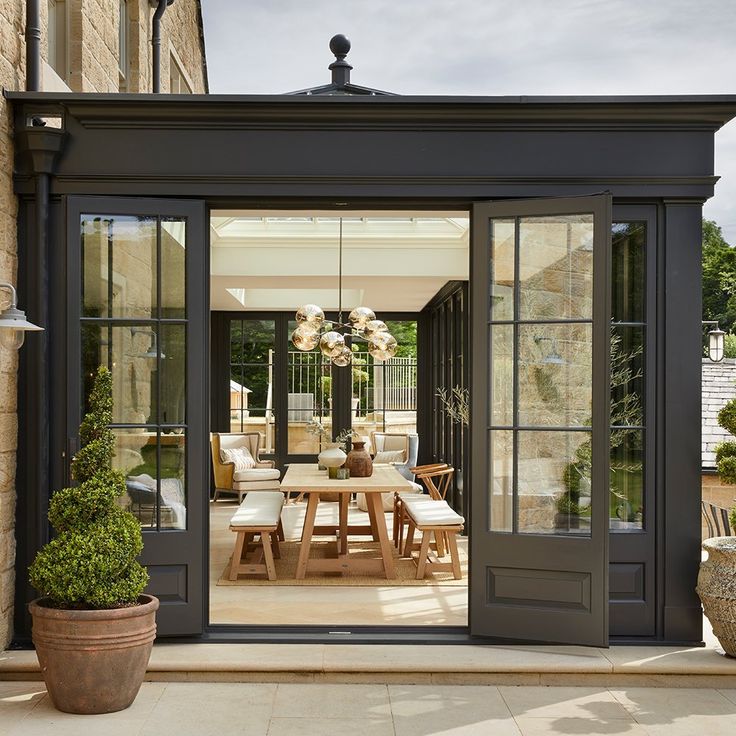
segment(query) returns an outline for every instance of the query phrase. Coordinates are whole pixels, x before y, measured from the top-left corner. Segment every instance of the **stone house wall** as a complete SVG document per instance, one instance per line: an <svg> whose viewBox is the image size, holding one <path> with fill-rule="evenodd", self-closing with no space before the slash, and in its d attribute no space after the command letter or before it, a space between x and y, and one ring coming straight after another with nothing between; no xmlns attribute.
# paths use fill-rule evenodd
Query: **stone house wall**
<svg viewBox="0 0 736 736"><path fill-rule="evenodd" d="M64 81L71 90L78 92L118 92L121 88L118 58L119 50L119 0L67 0L68 74ZM15 569L15 455L17 439L17 354L0 349L0 651L12 638ZM165 12L162 23L161 90L168 93L170 58L174 54L192 91L199 94L207 91L206 75L202 61L203 46L200 37L200 4L198 0L178 0ZM12 125L9 107L4 97L0 96L0 281L15 283L17 271L17 203L12 183L13 161ZM0 0L0 86L6 90L22 90L25 86L25 2L21 0ZM153 10L148 0L128 0L130 18L129 69L125 92L149 92L152 86L151 75L152 54L150 42ZM45 62L48 57L47 32L47 3L42 2L42 56ZM44 89L59 89L59 83L45 64L42 71ZM0 293L0 305L5 301L4 294Z"/></svg>

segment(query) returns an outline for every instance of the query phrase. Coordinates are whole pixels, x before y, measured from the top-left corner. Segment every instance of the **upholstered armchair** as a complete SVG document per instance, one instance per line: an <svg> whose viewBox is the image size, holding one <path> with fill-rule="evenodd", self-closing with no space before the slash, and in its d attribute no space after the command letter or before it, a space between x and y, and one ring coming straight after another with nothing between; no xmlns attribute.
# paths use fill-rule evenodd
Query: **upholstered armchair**
<svg viewBox="0 0 736 736"><path fill-rule="evenodd" d="M419 493L423 492L423 487L415 482L415 477L411 470L417 463L419 440L418 434L372 432L370 436L373 455L374 464L391 464L408 480L412 483L412 488L406 490ZM390 493L382 494L382 504L385 511L391 511L394 507L394 499ZM367 503L365 499L365 494L358 493L356 497L359 509L367 512Z"/></svg>
<svg viewBox="0 0 736 736"><path fill-rule="evenodd" d="M223 494L237 494L239 504L243 499L244 495L250 491L275 490L280 489L280 471L276 469L273 461L259 459L261 439L260 433L211 433L212 464L215 482L214 502ZM222 450L246 447L255 462L255 467L236 471L234 462L223 459Z"/></svg>

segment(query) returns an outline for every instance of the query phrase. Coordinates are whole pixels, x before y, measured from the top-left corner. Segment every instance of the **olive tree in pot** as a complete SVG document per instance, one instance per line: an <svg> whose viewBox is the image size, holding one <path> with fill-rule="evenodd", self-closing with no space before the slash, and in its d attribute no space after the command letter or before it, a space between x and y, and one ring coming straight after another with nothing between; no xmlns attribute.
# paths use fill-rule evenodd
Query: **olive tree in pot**
<svg viewBox="0 0 736 736"><path fill-rule="evenodd" d="M64 712L88 714L114 712L128 707L135 699L144 677L156 631L155 614L159 604L158 599L142 593L148 581L148 573L136 560L143 546L140 524L132 514L122 508L118 500L126 491L124 475L110 467L114 451L114 437L108 426L112 419L112 376L106 368L100 367L90 399L90 410L80 426L81 448L72 461L72 475L77 485L57 491L51 498L48 517L58 535L39 552L30 569L30 582L42 596L29 605L33 621L32 635L45 683L54 705Z"/></svg>
<svg viewBox="0 0 736 736"><path fill-rule="evenodd" d="M701 562L697 585L697 591L703 605L704 611L712 626L713 631L727 655L736 657L736 536L708 538L701 545L708 554L708 559ZM736 442L729 441L721 444L716 451L717 468L721 481L727 484L736 484ZM731 400L719 411L718 424L732 435L736 435L736 400ZM732 509L730 513L731 528L736 529L736 509Z"/></svg>

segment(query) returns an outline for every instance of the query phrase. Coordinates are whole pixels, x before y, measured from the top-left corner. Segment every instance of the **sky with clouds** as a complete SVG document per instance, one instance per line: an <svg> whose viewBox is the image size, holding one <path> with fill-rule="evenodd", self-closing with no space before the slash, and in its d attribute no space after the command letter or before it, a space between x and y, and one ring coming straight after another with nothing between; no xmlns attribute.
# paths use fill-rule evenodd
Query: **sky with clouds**
<svg viewBox="0 0 736 736"><path fill-rule="evenodd" d="M352 82L401 94L499 95L660 94L736 94L736 0L202 0L210 86L212 93L280 93L329 82L328 64L333 60L327 45L332 35L342 32L351 39ZM705 216L718 221L730 243L736 244L736 120L716 135L716 195L705 206Z"/></svg>

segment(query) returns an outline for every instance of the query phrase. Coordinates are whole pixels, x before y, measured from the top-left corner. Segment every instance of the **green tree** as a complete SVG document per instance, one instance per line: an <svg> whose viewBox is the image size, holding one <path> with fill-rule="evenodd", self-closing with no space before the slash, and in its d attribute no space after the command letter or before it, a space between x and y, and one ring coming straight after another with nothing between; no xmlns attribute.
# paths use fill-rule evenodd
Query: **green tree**
<svg viewBox="0 0 736 736"><path fill-rule="evenodd" d="M736 250L727 243L723 236L721 228L713 221L704 219L702 226L703 247L702 252L702 265L703 271L702 280L703 320L717 320L724 331L728 333L733 332L736 325Z"/></svg>

